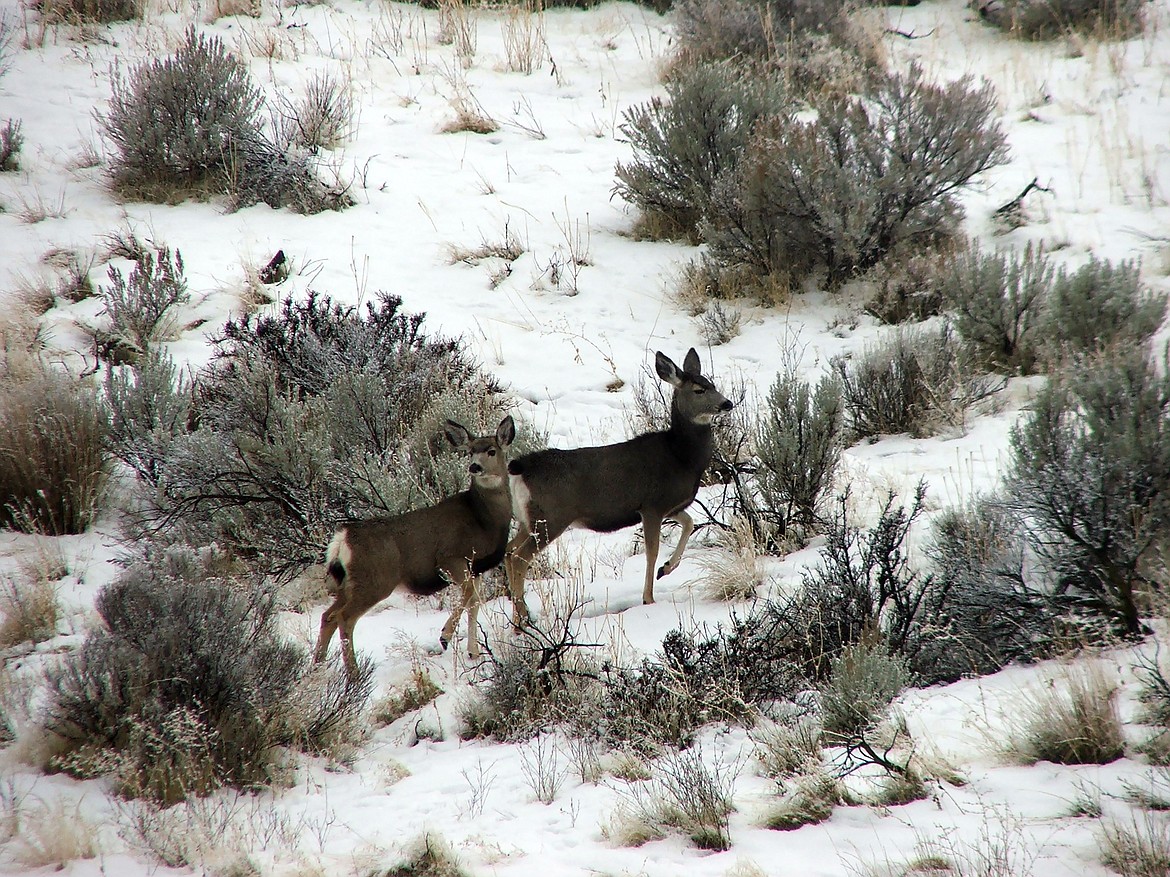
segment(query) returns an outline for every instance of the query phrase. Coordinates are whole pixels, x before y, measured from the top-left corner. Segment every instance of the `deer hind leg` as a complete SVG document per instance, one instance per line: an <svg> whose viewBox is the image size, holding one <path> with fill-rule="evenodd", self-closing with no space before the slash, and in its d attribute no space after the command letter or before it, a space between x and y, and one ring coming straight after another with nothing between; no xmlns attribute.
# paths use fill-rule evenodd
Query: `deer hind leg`
<svg viewBox="0 0 1170 877"><path fill-rule="evenodd" d="M659 552L662 518L655 514L649 514L642 512L642 519L646 556L646 567L643 600L644 604L654 604L653 588L655 563Z"/></svg>
<svg viewBox="0 0 1170 877"><path fill-rule="evenodd" d="M342 610L346 601L344 594L336 597L333 603L322 615L320 631L314 655L314 663L320 663L326 658L331 640L339 625Z"/></svg>
<svg viewBox="0 0 1170 877"><path fill-rule="evenodd" d="M356 656L353 644L353 630L356 623L357 617L347 615L340 620L339 633L343 658L347 670L351 675L356 673L357 665Z"/></svg>
<svg viewBox="0 0 1170 877"><path fill-rule="evenodd" d="M352 576L347 579L348 600L339 612L336 620L342 647L342 652L347 670L352 674L356 673L357 663L353 639L353 631L358 620L375 605L388 594L380 594L370 587L364 578L355 581Z"/></svg>
<svg viewBox="0 0 1170 877"><path fill-rule="evenodd" d="M694 529L694 522L690 515L684 511L680 511L667 518L678 523L681 527L681 533L677 544L670 558L658 570L656 578L660 578L674 571L680 563L688 541Z"/></svg>
<svg viewBox="0 0 1170 877"><path fill-rule="evenodd" d="M513 622L516 629L521 629L531 620L525 600L525 579L533 558L539 550L537 537L521 522L517 534L507 546L505 560L505 568L513 610Z"/></svg>

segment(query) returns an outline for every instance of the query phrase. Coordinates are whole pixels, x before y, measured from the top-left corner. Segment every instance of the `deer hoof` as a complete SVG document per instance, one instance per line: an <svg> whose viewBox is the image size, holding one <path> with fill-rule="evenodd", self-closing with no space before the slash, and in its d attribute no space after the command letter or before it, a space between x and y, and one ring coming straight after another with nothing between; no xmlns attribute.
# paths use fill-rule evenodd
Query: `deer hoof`
<svg viewBox="0 0 1170 877"><path fill-rule="evenodd" d="M660 579L671 571L668 567L668 564L664 564L658 568L656 575L656 579Z"/></svg>
<svg viewBox="0 0 1170 877"><path fill-rule="evenodd" d="M442 649L445 653L449 645L449 641L445 636L441 636L439 641Z"/></svg>

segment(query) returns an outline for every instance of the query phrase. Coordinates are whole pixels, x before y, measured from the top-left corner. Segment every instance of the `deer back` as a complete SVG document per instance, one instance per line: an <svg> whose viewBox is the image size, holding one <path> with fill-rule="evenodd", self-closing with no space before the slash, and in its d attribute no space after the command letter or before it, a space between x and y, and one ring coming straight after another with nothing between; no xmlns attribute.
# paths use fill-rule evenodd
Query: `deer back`
<svg viewBox="0 0 1170 877"><path fill-rule="evenodd" d="M515 514L527 527L536 521L544 521L550 534L574 525L605 532L637 524L644 513L664 516L683 509L694 499L702 476L715 449L711 423L715 414L733 406L699 371L699 359L693 348L688 354L683 370L659 352L656 364L660 376L675 388L671 406L671 424L668 430L646 433L616 444L567 450L549 449L522 457L509 464Z"/></svg>
<svg viewBox="0 0 1170 877"><path fill-rule="evenodd" d="M440 571L464 561L474 575L489 570L502 562L509 533L511 505L506 476L507 464L505 450L516 434L511 416L502 422L495 436L473 438L465 428L449 420L446 429L449 440L469 456L470 487L435 504L394 516L345 523L331 547L331 572L338 561L351 581L361 581L387 595L398 586L419 594L431 594L450 584Z"/></svg>

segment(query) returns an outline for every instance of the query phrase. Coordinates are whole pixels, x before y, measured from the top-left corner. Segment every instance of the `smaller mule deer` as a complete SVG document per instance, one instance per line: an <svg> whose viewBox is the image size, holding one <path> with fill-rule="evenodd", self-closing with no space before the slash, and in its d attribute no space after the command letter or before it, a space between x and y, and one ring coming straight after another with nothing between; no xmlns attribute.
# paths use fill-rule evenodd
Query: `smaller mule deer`
<svg viewBox="0 0 1170 877"><path fill-rule="evenodd" d="M358 618L400 586L418 595L431 595L453 583L461 587L461 597L442 630L440 641L446 649L465 607L468 612L470 656L479 657L476 617L479 605L479 584L482 573L497 567L504 557L511 521L511 507L506 473L507 462L505 450L515 438L515 425L510 415L501 422L494 436L473 437L465 427L449 419L444 430L449 442L470 457L471 487L434 505L392 517L349 522L338 528L325 554L334 602L323 614L314 661L324 660L334 632L339 629L345 665L352 672L357 668L352 633Z"/></svg>
<svg viewBox="0 0 1170 877"><path fill-rule="evenodd" d="M520 457L509 464L514 513L520 528L508 547L506 566L516 626L522 626L528 616L524 600L524 581L533 557L570 527L581 527L607 533L642 522L646 553L644 603L653 603L654 566L658 555L662 522L672 519L681 525L680 541L669 559L656 571L659 578L677 569L694 525L685 509L695 498L701 478L714 452L712 421L715 415L734 407L700 371L702 363L693 347L686 355L682 369L660 351L655 355L657 376L674 387L669 430L646 433L618 444L569 450L549 449Z"/></svg>

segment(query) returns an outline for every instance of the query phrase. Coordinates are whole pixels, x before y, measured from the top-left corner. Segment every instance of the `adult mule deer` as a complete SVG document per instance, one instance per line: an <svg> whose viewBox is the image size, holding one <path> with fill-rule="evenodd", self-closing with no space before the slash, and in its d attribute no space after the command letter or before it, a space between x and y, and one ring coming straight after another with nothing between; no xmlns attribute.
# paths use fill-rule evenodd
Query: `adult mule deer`
<svg viewBox="0 0 1170 877"><path fill-rule="evenodd" d="M528 616L524 596L524 580L533 557L570 527L581 527L607 533L642 522L646 553L644 603L653 603L654 568L659 550L661 526L664 520L674 520L682 526L679 541L671 557L656 571L659 578L677 569L694 524L685 510L695 497L701 478L713 455L712 421L715 415L734 407L701 372L701 362L693 347L686 355L682 369L660 351L655 356L657 376L674 387L668 430L646 433L617 444L568 450L548 449L521 457L508 464L514 513L520 527L509 545L505 561L516 626L522 626Z"/></svg>
<svg viewBox="0 0 1170 877"><path fill-rule="evenodd" d="M400 586L418 595L430 595L453 583L461 587L461 598L442 629L440 640L445 650L465 607L468 613L469 654L479 657L476 619L479 603L479 583L481 574L497 566L504 558L511 522L511 504L508 490L506 449L515 438L515 423L510 415L502 420L494 436L473 437L465 427L449 419L444 430L449 441L469 457L470 488L433 505L392 517L349 522L338 528L326 551L326 564L335 600L323 615L314 660L324 660L334 632L339 630L345 664L352 673L356 668L352 629L360 617Z"/></svg>

